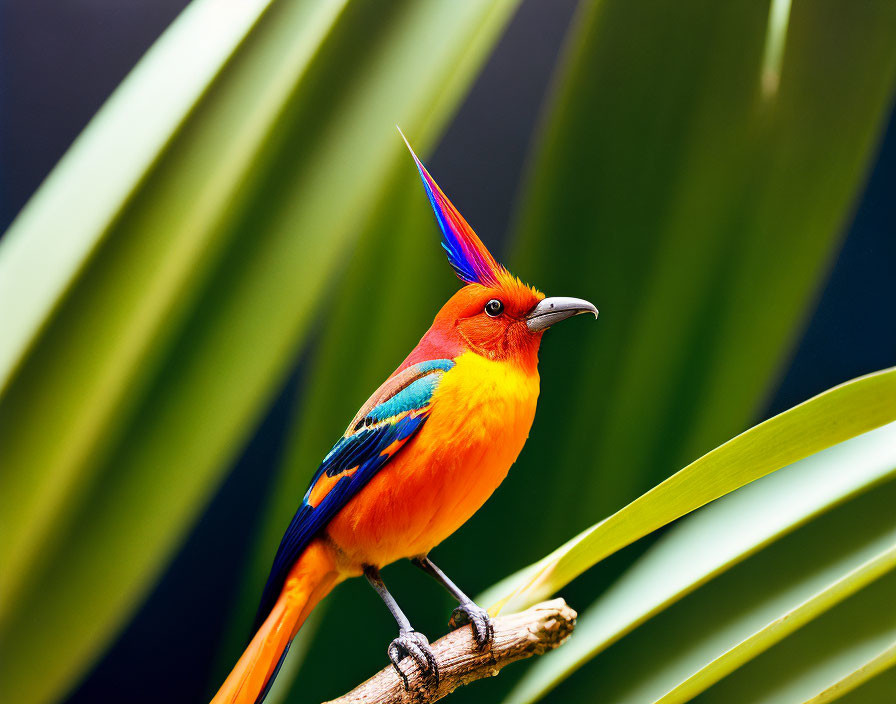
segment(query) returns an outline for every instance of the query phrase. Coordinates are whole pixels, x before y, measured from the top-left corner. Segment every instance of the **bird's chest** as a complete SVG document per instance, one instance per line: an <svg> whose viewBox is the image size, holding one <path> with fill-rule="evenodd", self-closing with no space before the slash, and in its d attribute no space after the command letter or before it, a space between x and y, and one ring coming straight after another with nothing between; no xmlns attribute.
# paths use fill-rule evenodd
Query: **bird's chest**
<svg viewBox="0 0 896 704"><path fill-rule="evenodd" d="M432 478L435 484L443 483L450 486L462 481L474 495L477 488L486 488L489 495L502 480L522 449L534 419L539 383L537 371L528 374L514 364L489 360L473 353L468 353L458 358L456 367L446 376L434 395L432 413L421 433L420 445L429 445L430 463L442 481Z"/></svg>
<svg viewBox="0 0 896 704"><path fill-rule="evenodd" d="M374 564L385 564L400 558L423 554L449 536L477 511L502 481L523 447L534 418L539 386L537 371L527 373L515 365L486 359L472 352L458 357L456 366L445 375L434 395L431 414L419 432L402 450L346 507L342 516L331 524L331 536L340 544L350 543L361 552L356 558Z"/></svg>

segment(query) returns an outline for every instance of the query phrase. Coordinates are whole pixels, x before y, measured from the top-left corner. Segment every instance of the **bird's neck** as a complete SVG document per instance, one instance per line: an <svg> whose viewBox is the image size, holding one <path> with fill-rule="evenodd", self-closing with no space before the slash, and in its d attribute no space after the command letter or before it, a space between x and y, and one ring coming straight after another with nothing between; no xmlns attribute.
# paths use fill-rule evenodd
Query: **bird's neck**
<svg viewBox="0 0 896 704"><path fill-rule="evenodd" d="M456 331L432 326L424 335L420 341L395 372L397 373L414 364L435 359L454 359L467 350L463 341Z"/></svg>
<svg viewBox="0 0 896 704"><path fill-rule="evenodd" d="M465 352L475 352L456 329L446 329L434 325L426 332L417 345L406 358L394 373L398 373L414 364L435 359L455 359ZM527 374L537 374L537 357L538 345L536 341L532 346L525 349L514 350L514 354L498 361L502 361L517 366Z"/></svg>

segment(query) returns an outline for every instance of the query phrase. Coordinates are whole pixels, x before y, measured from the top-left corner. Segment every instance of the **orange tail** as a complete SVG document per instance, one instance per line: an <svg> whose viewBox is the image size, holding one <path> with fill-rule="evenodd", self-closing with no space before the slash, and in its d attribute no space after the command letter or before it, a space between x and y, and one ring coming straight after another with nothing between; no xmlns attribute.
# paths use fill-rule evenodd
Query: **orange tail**
<svg viewBox="0 0 896 704"><path fill-rule="evenodd" d="M315 539L305 550L294 566L274 607L213 699L211 704L255 704L262 699L279 668L280 662L293 638L313 608L333 587L340 578L329 546Z"/></svg>

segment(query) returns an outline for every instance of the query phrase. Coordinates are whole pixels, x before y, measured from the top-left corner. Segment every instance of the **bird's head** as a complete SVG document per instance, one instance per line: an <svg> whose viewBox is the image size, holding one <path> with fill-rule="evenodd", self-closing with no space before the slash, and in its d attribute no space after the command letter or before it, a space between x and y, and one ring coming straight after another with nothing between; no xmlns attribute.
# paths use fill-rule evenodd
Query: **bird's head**
<svg viewBox="0 0 896 704"><path fill-rule="evenodd" d="M436 316L431 332L488 358L515 361L526 367L534 368L537 363L537 351L544 331L555 323L582 313L590 313L597 317L599 311L589 302L578 298L558 297L546 298L544 294L523 282L498 263L428 172L405 139L418 168L443 236L442 245L457 276L465 285L449 299Z"/></svg>

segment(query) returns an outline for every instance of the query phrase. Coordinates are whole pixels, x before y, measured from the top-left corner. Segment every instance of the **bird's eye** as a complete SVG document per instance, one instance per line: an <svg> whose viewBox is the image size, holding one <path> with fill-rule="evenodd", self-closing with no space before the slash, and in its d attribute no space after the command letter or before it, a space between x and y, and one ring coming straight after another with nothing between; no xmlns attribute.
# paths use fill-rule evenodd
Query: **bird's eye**
<svg viewBox="0 0 896 704"><path fill-rule="evenodd" d="M492 299L486 304L484 309L487 315L491 317L498 317L503 312L504 308L504 304L500 300L496 299Z"/></svg>

